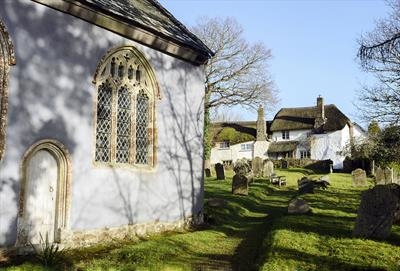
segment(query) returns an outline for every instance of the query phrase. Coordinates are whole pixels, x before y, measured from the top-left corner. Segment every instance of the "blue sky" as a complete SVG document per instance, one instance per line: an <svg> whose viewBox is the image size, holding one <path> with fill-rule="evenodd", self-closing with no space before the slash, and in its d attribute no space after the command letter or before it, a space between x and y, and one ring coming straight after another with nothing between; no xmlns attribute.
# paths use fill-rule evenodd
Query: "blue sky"
<svg viewBox="0 0 400 271"><path fill-rule="evenodd" d="M267 118L272 118L280 107L292 107L311 106L315 104L317 95L323 95L326 104L335 104L347 115L353 120L358 121L356 109L353 104L356 99L356 92L361 88L361 84L371 82L371 77L361 71L356 60L358 45L357 41L361 35L373 29L377 19L386 17L390 10L383 0L375 0L353 1L349 0L301 1L237 0L161 0L160 2L178 19L188 27L196 24L196 20L201 16L216 17L233 17L243 26L246 39L250 41L262 41L272 50L273 58L270 63L271 74L279 91L280 102L275 110L266 109ZM242 113L242 119L256 119L256 114L252 112Z"/></svg>

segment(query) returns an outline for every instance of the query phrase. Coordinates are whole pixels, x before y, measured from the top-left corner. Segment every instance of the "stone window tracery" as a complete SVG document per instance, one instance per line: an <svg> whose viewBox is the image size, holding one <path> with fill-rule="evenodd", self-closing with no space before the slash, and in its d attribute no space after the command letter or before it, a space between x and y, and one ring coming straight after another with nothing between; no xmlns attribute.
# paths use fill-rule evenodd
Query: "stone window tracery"
<svg viewBox="0 0 400 271"><path fill-rule="evenodd" d="M140 52L133 47L127 46L112 50L100 61L94 79L97 89L96 111L95 146L95 162L104 164L153 167L156 159L155 150L156 144L154 99L159 96L158 85L153 72L147 61Z"/></svg>

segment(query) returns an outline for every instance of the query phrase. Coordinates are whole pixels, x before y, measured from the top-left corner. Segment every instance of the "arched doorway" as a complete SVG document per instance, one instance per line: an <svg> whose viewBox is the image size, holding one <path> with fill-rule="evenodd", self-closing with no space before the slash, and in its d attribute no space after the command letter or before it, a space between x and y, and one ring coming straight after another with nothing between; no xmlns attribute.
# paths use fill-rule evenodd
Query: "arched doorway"
<svg viewBox="0 0 400 271"><path fill-rule="evenodd" d="M20 203L18 219L17 245L38 244L41 242L41 238L46 239L51 243L56 242L60 242L60 233L64 230L68 230L69 226L71 169L71 165L68 151L62 144L55 140L43 140L36 143L28 149L24 156L22 161L21 172L22 180L21 182Z"/></svg>

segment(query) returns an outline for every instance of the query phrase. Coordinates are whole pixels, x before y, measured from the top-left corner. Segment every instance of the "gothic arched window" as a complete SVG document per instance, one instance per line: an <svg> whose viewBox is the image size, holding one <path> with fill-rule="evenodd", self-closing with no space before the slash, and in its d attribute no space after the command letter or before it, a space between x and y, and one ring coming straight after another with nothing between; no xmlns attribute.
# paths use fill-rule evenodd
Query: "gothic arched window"
<svg viewBox="0 0 400 271"><path fill-rule="evenodd" d="M154 99L159 96L159 88L153 71L146 59L138 50L130 46L126 46L109 51L102 59L97 68L94 80L97 90L96 100L95 129L96 139L94 159L96 163L112 165L124 165L153 167L156 159L155 150L156 146L155 117Z"/></svg>
<svg viewBox="0 0 400 271"><path fill-rule="evenodd" d="M8 100L8 86L9 70L9 66L15 65L16 61L12 42L4 24L0 19L0 161L3 158L5 149L6 131L7 122Z"/></svg>

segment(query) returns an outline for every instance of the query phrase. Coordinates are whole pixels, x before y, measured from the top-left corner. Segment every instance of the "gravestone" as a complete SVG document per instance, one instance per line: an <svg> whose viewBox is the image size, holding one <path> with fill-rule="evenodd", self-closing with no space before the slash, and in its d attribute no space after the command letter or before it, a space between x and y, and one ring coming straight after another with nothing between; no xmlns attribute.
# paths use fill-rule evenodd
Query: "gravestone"
<svg viewBox="0 0 400 271"><path fill-rule="evenodd" d="M233 176L232 185L232 194L241 195L248 195L248 180L246 176L244 175L239 175L237 174Z"/></svg>
<svg viewBox="0 0 400 271"><path fill-rule="evenodd" d="M385 174L384 170L379 167L375 170L375 181L376 185L382 185L386 184L385 175Z"/></svg>
<svg viewBox="0 0 400 271"><path fill-rule="evenodd" d="M301 194L314 193L314 186L312 182L312 180L310 180L306 177L302 177L299 181L298 179L298 193Z"/></svg>
<svg viewBox="0 0 400 271"><path fill-rule="evenodd" d="M367 185L367 179L366 172L363 170L359 168L356 169L351 172L351 173L353 181L353 186L363 186Z"/></svg>
<svg viewBox="0 0 400 271"><path fill-rule="evenodd" d="M354 230L354 235L358 237L377 239L385 239L390 235L391 227L397 216L400 206L400 186L396 184L391 184L387 185L378 185L362 193L361 202L359 207Z"/></svg>
<svg viewBox="0 0 400 271"><path fill-rule="evenodd" d="M250 166L247 161L246 159L240 159L236 161L234 165L233 170L237 175L247 175L250 171Z"/></svg>
<svg viewBox="0 0 400 271"><path fill-rule="evenodd" d="M291 214L303 214L307 213L311 211L311 209L307 202L305 200L299 199L296 198L296 199L291 200L288 206L288 213Z"/></svg>
<svg viewBox="0 0 400 271"><path fill-rule="evenodd" d="M262 175L263 177L267 177L269 178L274 172L274 165L272 161L271 160L267 160L264 162Z"/></svg>
<svg viewBox="0 0 400 271"><path fill-rule="evenodd" d="M206 168L205 171L205 176L207 177L211 177L211 170L208 168Z"/></svg>
<svg viewBox="0 0 400 271"><path fill-rule="evenodd" d="M223 165L221 163L217 163L215 166L216 176L217 174L217 180L225 180L224 169Z"/></svg>
<svg viewBox="0 0 400 271"><path fill-rule="evenodd" d="M393 182L393 169L387 167L387 169L386 167L384 171L385 179L385 184L389 184Z"/></svg>
<svg viewBox="0 0 400 271"><path fill-rule="evenodd" d="M255 177L259 177L262 176L263 162L262 158L258 157L255 157L252 162L252 170Z"/></svg>
<svg viewBox="0 0 400 271"><path fill-rule="evenodd" d="M288 161L287 161L283 159L281 159L281 167L282 169L286 169L290 166L289 165Z"/></svg>

